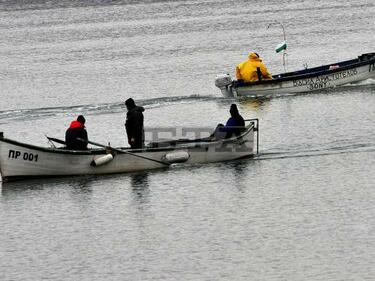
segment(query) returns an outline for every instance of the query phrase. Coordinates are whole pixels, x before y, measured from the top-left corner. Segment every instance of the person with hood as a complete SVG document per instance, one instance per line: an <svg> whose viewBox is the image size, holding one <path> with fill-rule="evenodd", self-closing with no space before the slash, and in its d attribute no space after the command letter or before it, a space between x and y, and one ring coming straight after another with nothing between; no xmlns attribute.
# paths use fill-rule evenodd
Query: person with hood
<svg viewBox="0 0 375 281"><path fill-rule="evenodd" d="M143 148L144 144L144 118L143 114L144 108L136 105L133 99L129 98L124 102L127 108L127 112L125 126L129 145L134 149Z"/></svg>
<svg viewBox="0 0 375 281"><path fill-rule="evenodd" d="M248 57L248 60L241 63L236 66L236 76L237 80L242 80L246 82L259 81L263 80L261 79L267 80L272 79L272 75L269 72L257 53L250 53Z"/></svg>
<svg viewBox="0 0 375 281"><path fill-rule="evenodd" d="M218 125L215 130L215 132L210 136L215 138L216 139L230 138L234 135L233 134L237 136L241 134L244 131L245 127L245 122L242 116L240 115L237 107L236 104L231 104L230 108L230 112L231 116L227 121L225 126L222 124L218 124Z"/></svg>
<svg viewBox="0 0 375 281"><path fill-rule="evenodd" d="M66 148L72 150L87 150L87 147L88 135L84 125L85 124L85 120L84 116L80 115L79 115L76 120L72 121L69 128L68 128L66 132L65 137ZM79 140L81 139L85 141L83 141Z"/></svg>

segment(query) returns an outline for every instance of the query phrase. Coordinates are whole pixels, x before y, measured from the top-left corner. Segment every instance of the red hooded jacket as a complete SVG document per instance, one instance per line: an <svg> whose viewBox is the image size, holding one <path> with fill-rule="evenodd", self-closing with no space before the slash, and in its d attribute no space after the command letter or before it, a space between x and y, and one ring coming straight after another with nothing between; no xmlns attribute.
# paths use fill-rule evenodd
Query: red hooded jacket
<svg viewBox="0 0 375 281"><path fill-rule="evenodd" d="M76 150L86 150L87 148L87 143L88 137L87 132L84 125L78 121L77 122L76 120L71 122L70 126L67 130L65 136L66 147L67 149ZM78 139L82 139L86 141L83 141Z"/></svg>

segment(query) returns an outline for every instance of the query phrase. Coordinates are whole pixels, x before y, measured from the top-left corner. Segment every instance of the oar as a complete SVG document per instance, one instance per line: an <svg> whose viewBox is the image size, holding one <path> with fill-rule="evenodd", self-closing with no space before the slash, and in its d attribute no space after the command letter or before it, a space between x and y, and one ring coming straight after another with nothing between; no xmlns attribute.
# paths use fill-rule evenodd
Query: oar
<svg viewBox="0 0 375 281"><path fill-rule="evenodd" d="M109 150L115 151L121 153L127 154L147 160L155 162L168 166L170 166L170 163L162 161L157 160L143 156L129 152L125 150L115 148L105 145L91 141L87 140L87 141L81 138L78 138L76 139L96 146L111 149Z"/></svg>
<svg viewBox="0 0 375 281"><path fill-rule="evenodd" d="M44 134L46 138L47 138L49 143L50 143L53 148L56 148L56 146L53 141L49 140L47 135L45 134Z"/></svg>
<svg viewBox="0 0 375 281"><path fill-rule="evenodd" d="M65 141L58 139L46 136L48 140L53 141L57 143L65 145L66 144Z"/></svg>

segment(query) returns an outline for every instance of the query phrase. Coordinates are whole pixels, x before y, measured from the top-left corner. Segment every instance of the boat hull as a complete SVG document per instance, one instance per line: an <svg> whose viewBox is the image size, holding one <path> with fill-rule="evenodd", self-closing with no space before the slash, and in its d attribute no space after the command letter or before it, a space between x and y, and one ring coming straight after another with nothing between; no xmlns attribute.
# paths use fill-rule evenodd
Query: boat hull
<svg viewBox="0 0 375 281"><path fill-rule="evenodd" d="M279 75L275 75L273 80L266 80L246 83L237 81L232 81L227 76L225 81L230 81L225 84L216 83L225 96L242 97L266 97L276 95L292 94L310 92L329 89L347 84L354 83L371 78L375 78L375 53L361 55L358 59L323 66Z"/></svg>
<svg viewBox="0 0 375 281"><path fill-rule="evenodd" d="M165 159L174 159L173 156L183 153L187 157L183 158L176 158L175 163L183 162L188 164L205 163L225 161L251 156L255 153L254 150L256 140L254 136L257 129L252 122L247 128L246 132L239 137L217 141L190 142L174 146L159 148L148 148L140 150L134 150L116 149L116 151L111 151L114 157L108 157L108 163L98 166L93 165L93 161L108 154L108 150L104 149L99 149L84 151L74 151L62 149L40 147L22 143L2 137L0 137L0 170L3 181L32 177L83 175L108 174L140 171L164 168L173 163Z"/></svg>

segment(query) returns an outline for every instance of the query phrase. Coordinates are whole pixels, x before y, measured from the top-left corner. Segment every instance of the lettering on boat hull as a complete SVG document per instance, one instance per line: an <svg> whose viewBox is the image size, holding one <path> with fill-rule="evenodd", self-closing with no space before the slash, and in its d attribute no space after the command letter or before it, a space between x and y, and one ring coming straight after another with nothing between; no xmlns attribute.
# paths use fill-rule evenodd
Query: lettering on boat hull
<svg viewBox="0 0 375 281"><path fill-rule="evenodd" d="M24 152L23 153L17 150L9 150L8 154L8 158L13 159L21 159L25 161L38 162L38 154L36 154Z"/></svg>
<svg viewBox="0 0 375 281"><path fill-rule="evenodd" d="M312 90L323 89L331 86L330 82L332 82L338 80L345 79L354 76L358 74L358 72L356 68L348 70L334 73L326 75L323 75L312 78L301 79L299 80L293 81L293 87L298 87L305 86L310 90ZM371 69L371 64L370 67Z"/></svg>

